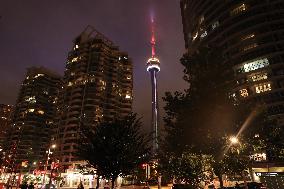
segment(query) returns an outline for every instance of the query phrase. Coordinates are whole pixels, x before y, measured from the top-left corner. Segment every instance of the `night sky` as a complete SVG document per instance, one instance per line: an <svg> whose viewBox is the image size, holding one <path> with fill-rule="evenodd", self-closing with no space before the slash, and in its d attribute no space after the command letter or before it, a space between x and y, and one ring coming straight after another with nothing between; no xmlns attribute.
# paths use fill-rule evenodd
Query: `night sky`
<svg viewBox="0 0 284 189"><path fill-rule="evenodd" d="M0 39L0 83L1 87L0 91L0 103L9 104L15 104L20 85L25 75L27 67L34 66L44 66L62 75L64 71L67 54L72 46L72 40L84 30L87 25L91 25L110 39L124 51L128 52L133 61L134 67L134 102L133 107L135 112L144 117L143 121L146 129L150 129L151 105L151 94L150 77L146 70L146 62L151 52L149 43L150 37L150 17L151 11L155 16L156 23L157 43L158 47L157 52L161 62L161 71L158 75L158 84L160 100L160 108L162 111L163 103L161 98L165 91L181 90L185 87L185 83L182 79L182 67L179 63L179 59L182 55L184 51L184 45L181 18L179 4L179 0L62 0L0 0Z"/></svg>

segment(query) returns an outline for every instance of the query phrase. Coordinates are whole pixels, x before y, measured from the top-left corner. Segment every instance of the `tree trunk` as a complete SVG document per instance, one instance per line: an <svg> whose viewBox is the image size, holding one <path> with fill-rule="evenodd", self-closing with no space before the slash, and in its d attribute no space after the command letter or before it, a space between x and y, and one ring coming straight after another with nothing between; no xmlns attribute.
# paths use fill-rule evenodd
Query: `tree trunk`
<svg viewBox="0 0 284 189"><path fill-rule="evenodd" d="M218 175L218 177L220 184L220 188L221 188L225 187L223 186L223 182L222 175Z"/></svg>
<svg viewBox="0 0 284 189"><path fill-rule="evenodd" d="M96 189L99 189L99 175L97 175L97 178Z"/></svg>
<svg viewBox="0 0 284 189"><path fill-rule="evenodd" d="M112 179L112 184L111 188L114 189L115 181L117 177L115 176L113 176Z"/></svg>
<svg viewBox="0 0 284 189"><path fill-rule="evenodd" d="M51 187L52 182L52 178L53 174L52 176L53 172L54 169L52 167L51 172L49 182L48 188L50 189Z"/></svg>
<svg viewBox="0 0 284 189"><path fill-rule="evenodd" d="M244 185L245 189L249 189L248 188L246 177L245 172L243 170L242 175L244 181Z"/></svg>

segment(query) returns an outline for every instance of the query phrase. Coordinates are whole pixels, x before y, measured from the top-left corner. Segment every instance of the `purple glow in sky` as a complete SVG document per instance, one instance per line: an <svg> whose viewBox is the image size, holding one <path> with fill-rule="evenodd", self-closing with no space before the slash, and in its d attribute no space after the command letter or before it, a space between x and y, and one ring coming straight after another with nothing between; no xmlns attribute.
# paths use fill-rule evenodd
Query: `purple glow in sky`
<svg viewBox="0 0 284 189"><path fill-rule="evenodd" d="M161 98L166 91L182 90L186 85L182 78L182 67L179 63L179 59L182 55L184 51L184 45L181 18L179 4L179 0L68 0L50 0L46 1L30 0L23 1L17 0L1 0L0 11L0 42L0 83L1 87L0 98L0 103L11 104L15 104L20 85L25 76L26 68L30 66L44 66L63 75L67 54L72 46L72 40L85 29L86 25L91 25L110 39L124 51L128 52L133 61L134 67L134 102L133 107L135 112L144 117L143 121L146 129L150 129L151 109L151 89L149 73L146 70L146 61L151 55L151 47L150 43L151 35L151 21L149 14L155 14L155 29L157 44L157 55L161 62L161 70L158 74L160 106L162 110L163 104Z"/></svg>

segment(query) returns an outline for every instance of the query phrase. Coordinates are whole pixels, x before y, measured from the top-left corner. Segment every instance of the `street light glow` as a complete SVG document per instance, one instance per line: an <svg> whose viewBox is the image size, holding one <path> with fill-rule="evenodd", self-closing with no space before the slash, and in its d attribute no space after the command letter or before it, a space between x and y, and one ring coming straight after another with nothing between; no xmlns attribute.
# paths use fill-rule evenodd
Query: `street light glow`
<svg viewBox="0 0 284 189"><path fill-rule="evenodd" d="M236 144L240 142L239 141L237 137L233 136L229 138L231 139L230 140L232 144Z"/></svg>
<svg viewBox="0 0 284 189"><path fill-rule="evenodd" d="M56 148L56 145L54 144L50 147L52 148Z"/></svg>

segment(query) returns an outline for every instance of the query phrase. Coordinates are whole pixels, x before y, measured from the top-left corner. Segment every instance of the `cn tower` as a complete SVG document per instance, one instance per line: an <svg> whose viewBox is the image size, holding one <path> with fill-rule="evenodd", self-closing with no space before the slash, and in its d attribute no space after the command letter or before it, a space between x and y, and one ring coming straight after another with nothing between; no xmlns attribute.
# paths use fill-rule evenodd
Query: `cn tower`
<svg viewBox="0 0 284 189"><path fill-rule="evenodd" d="M157 82L157 74L160 70L160 62L158 58L156 56L156 43L154 27L154 20L152 17L151 22L151 39L150 44L151 42L151 48L152 54L150 58L148 59L147 64L147 71L150 73L152 90L152 124L151 122L152 128L153 137L152 146L153 144L152 149L153 154L154 156L157 152L158 148L158 115L159 117L158 110L159 112L158 101Z"/></svg>

